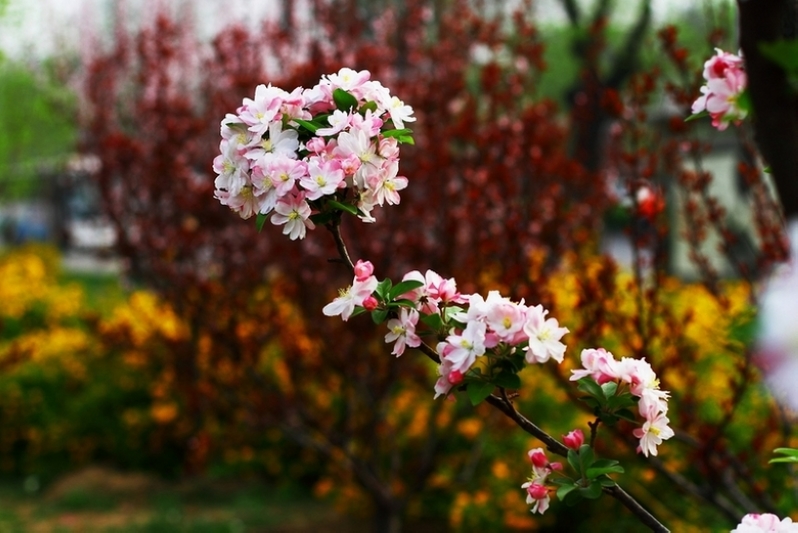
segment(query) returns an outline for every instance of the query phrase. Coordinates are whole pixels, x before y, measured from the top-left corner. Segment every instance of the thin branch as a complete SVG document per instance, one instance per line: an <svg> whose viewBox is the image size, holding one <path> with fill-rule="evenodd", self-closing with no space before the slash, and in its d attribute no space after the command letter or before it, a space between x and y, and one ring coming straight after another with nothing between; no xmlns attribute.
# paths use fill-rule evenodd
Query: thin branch
<svg viewBox="0 0 798 533"><path fill-rule="evenodd" d="M354 271L354 266L342 237L340 229L341 223L341 218L337 217L325 226L331 233L334 239L339 256L341 261Z"/></svg>

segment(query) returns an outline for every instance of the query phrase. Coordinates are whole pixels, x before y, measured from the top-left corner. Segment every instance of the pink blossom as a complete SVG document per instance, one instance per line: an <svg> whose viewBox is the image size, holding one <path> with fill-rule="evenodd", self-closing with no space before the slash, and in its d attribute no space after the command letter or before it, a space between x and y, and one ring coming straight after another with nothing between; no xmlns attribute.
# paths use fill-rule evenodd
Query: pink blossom
<svg viewBox="0 0 798 533"><path fill-rule="evenodd" d="M353 312L356 306L362 305L365 300L372 295L378 284L378 280L373 275L364 280L355 279L350 287L339 291L339 296L330 303L325 306L322 311L325 316L332 316L341 315L343 321L347 321Z"/></svg>
<svg viewBox="0 0 798 533"><path fill-rule="evenodd" d="M692 105L692 112L695 114L706 110L712 119L712 125L720 130L724 130L730 122L739 122L747 116L747 110L740 105L741 98L746 89L747 79L742 59L736 56L717 49L716 54L705 63L704 76L706 83L700 90L702 94Z"/></svg>
<svg viewBox="0 0 798 533"><path fill-rule="evenodd" d="M485 351L485 342L486 324L479 322L469 322L461 334L452 334L448 336L446 340L453 348L447 353L446 357L452 364L453 370L457 370L463 372L469 369L477 357L484 355Z"/></svg>
<svg viewBox="0 0 798 533"><path fill-rule="evenodd" d="M404 353L406 347L418 347L421 343L421 339L415 332L416 325L418 321L419 317L418 311L404 307L400 311L399 317L389 320L387 324L389 332L385 337L385 343L396 341L392 353L398 357Z"/></svg>
<svg viewBox="0 0 798 533"><path fill-rule="evenodd" d="M523 484L522 488L527 490L527 504L533 504L531 512L543 514L548 509L550 502L549 490L543 485L530 481Z"/></svg>
<svg viewBox="0 0 798 533"><path fill-rule="evenodd" d="M757 514L754 513L745 515L740 523L731 533L798 533L798 523L795 523L788 517L781 520L776 515L768 513L762 514Z"/></svg>
<svg viewBox="0 0 798 533"><path fill-rule="evenodd" d="M274 87L261 84L256 87L255 96L254 100L245 97L239 113L241 120L249 126L249 130L258 138L268 129L270 125L276 118L283 101L283 97L288 95L281 89Z"/></svg>
<svg viewBox="0 0 798 533"><path fill-rule="evenodd" d="M542 448L536 448L528 451L528 457L531 462L535 467L542 468L546 467L549 463L548 459L545 453Z"/></svg>
<svg viewBox="0 0 798 533"><path fill-rule="evenodd" d="M364 261L359 259L354 266L355 279L359 281L364 281L370 277L373 274L374 268L373 264L369 261Z"/></svg>
<svg viewBox="0 0 798 533"><path fill-rule="evenodd" d="M373 296L369 296L363 301L362 305L368 312L374 311L378 307L379 303L377 299Z"/></svg>
<svg viewBox="0 0 798 533"><path fill-rule="evenodd" d="M325 137L334 135L340 132L350 125L350 123L352 116L347 112L339 110L336 110L326 119L331 126L326 128L321 128L316 131L316 135Z"/></svg>
<svg viewBox="0 0 798 533"><path fill-rule="evenodd" d="M397 129L404 129L404 122L412 122L416 120L416 118L412 116L413 112L413 108L411 106L407 105L395 96L392 96L389 102L387 108L394 126Z"/></svg>
<svg viewBox="0 0 798 533"><path fill-rule="evenodd" d="M327 195L331 195L339 188L345 186L344 181L344 173L337 161L322 161L317 159L309 162L306 168L308 170L303 173L299 180L299 184L307 191L307 198L310 200L315 200Z"/></svg>
<svg viewBox="0 0 798 533"><path fill-rule="evenodd" d="M277 225L285 224L282 234L289 235L290 240L303 239L306 234L306 228L314 229L315 225L309 218L311 214L311 210L302 193L281 198L277 203L274 209L275 213L271 218L272 224Z"/></svg>
<svg viewBox="0 0 798 533"><path fill-rule="evenodd" d="M648 419L641 428L635 429L633 432L634 436L640 439L638 450L646 456L652 455L656 456L658 452L656 447L664 441L674 436L674 432L668 425L669 420L663 413L659 413L652 419Z"/></svg>
<svg viewBox="0 0 798 533"><path fill-rule="evenodd" d="M539 305L527 309L527 317L523 329L529 338L526 359L528 363L543 363L552 358L560 364L563 360L566 347L560 340L569 330L563 327L559 327L558 321L554 318L544 319L548 312Z"/></svg>
<svg viewBox="0 0 798 533"><path fill-rule="evenodd" d="M563 441L566 446L571 449L578 451L584 442L584 434L580 429L576 429L563 436Z"/></svg>
<svg viewBox="0 0 798 533"><path fill-rule="evenodd" d="M600 384L615 380L618 376L617 368L617 363L611 353L602 348L596 349L584 349L581 353L581 361L584 369L572 370L571 381L576 381L584 377L590 376Z"/></svg>
<svg viewBox="0 0 798 533"><path fill-rule="evenodd" d="M268 132L262 137L257 137L247 146L248 150L245 155L249 159L258 159L267 154L272 154L291 159L296 159L299 146L298 135L297 130L290 129L282 130L282 123L278 121L268 125Z"/></svg>

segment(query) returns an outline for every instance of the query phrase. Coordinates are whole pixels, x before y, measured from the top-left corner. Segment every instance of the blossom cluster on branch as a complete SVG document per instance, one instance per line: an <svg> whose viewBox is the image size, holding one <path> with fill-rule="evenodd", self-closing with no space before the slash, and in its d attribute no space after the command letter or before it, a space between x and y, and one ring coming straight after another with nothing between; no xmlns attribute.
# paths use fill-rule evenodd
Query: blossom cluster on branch
<svg viewBox="0 0 798 533"><path fill-rule="evenodd" d="M375 206L400 203L399 191L407 186L407 178L398 175L399 143L412 143L411 132L403 123L414 121L413 110L377 81L371 80L369 72L342 68L338 73L325 76L310 90L299 87L290 92L270 85L258 85L253 99L245 98L235 114L227 114L221 125L220 154L214 160L216 198L245 219L257 214L263 217L271 215L272 224L285 226L283 232L293 240L305 238L307 229L314 229L316 223L326 223L335 211L348 211L366 221L374 221L371 212Z"/></svg>

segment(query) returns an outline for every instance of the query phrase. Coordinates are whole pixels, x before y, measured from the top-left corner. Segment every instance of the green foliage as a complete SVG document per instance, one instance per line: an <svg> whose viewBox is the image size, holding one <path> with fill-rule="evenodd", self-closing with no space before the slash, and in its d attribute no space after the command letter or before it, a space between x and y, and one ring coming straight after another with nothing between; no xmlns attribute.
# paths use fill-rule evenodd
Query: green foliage
<svg viewBox="0 0 798 533"><path fill-rule="evenodd" d="M76 99L70 90L53 81L45 69L34 71L19 63L6 61L0 63L0 161L0 193L5 198L31 195L37 188L34 178L42 169L59 163L74 150L76 139Z"/></svg>

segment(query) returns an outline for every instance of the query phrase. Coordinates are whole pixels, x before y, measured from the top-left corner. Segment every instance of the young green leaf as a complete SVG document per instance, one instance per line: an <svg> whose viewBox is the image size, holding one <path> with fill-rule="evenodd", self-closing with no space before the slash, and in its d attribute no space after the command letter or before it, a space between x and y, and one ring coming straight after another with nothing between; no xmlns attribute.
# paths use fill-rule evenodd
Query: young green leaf
<svg viewBox="0 0 798 533"><path fill-rule="evenodd" d="M596 381L589 377L585 377L578 380L577 385L578 390L582 391L597 399L604 399L604 392L600 385Z"/></svg>
<svg viewBox="0 0 798 533"><path fill-rule="evenodd" d="M406 128L402 129L394 129L383 131L382 135L387 138L397 138L405 136L409 136L412 134L412 130Z"/></svg>
<svg viewBox="0 0 798 533"><path fill-rule="evenodd" d="M265 222L268 218L268 215L260 213L258 213L256 219L256 228L259 233L262 231L263 226Z"/></svg>
<svg viewBox="0 0 798 533"><path fill-rule="evenodd" d="M390 291L392 286L392 282L389 278L385 278L385 279L379 282L375 290L375 291L382 301L388 301L388 295Z"/></svg>
<svg viewBox="0 0 798 533"><path fill-rule="evenodd" d="M295 118L294 121L304 128L310 131L311 133L315 133L321 126L318 125L312 122L301 119Z"/></svg>
<svg viewBox="0 0 798 533"><path fill-rule="evenodd" d="M572 483L570 484L565 484L559 487L556 492L556 495L559 500L563 501L566 496L578 487Z"/></svg>
<svg viewBox="0 0 798 533"><path fill-rule="evenodd" d="M425 284L421 281L413 280L407 280L399 283L393 287L388 295L388 299L392 300L399 296L419 287Z"/></svg>
<svg viewBox="0 0 798 533"><path fill-rule="evenodd" d="M591 480L605 474L616 473L624 473L624 468L619 465L615 465L613 466L597 467L595 466L588 468L586 472L586 477Z"/></svg>
<svg viewBox="0 0 798 533"><path fill-rule="evenodd" d="M475 406L482 402L492 393L494 386L492 383L484 382L472 382L467 387L467 392L470 402Z"/></svg>
<svg viewBox="0 0 798 533"><path fill-rule="evenodd" d="M694 114L693 114L689 116L684 119L684 122L688 122L699 119L710 116L708 115L710 114L706 111L701 111L701 112Z"/></svg>
<svg viewBox="0 0 798 533"><path fill-rule="evenodd" d="M386 320L388 314L388 310L384 309L378 309L372 312L372 319L375 324L380 324Z"/></svg>
<svg viewBox="0 0 798 533"><path fill-rule="evenodd" d="M584 488L579 488L578 490L581 496L588 499L596 499L601 496L602 491L602 487L601 483L597 481L593 481L588 487Z"/></svg>
<svg viewBox="0 0 798 533"><path fill-rule="evenodd" d="M335 102L337 108L343 111L349 111L357 107L357 99L353 95L346 91L337 87L333 92L333 99Z"/></svg>
<svg viewBox="0 0 798 533"><path fill-rule="evenodd" d="M493 380L494 384L498 386L507 389L516 389L516 390L521 388L521 383L520 379L518 375L514 373L506 371L501 371Z"/></svg>
<svg viewBox="0 0 798 533"><path fill-rule="evenodd" d="M354 206L349 204L345 204L332 199L328 200L328 204L342 211L348 212L353 215L358 215L358 209Z"/></svg>

